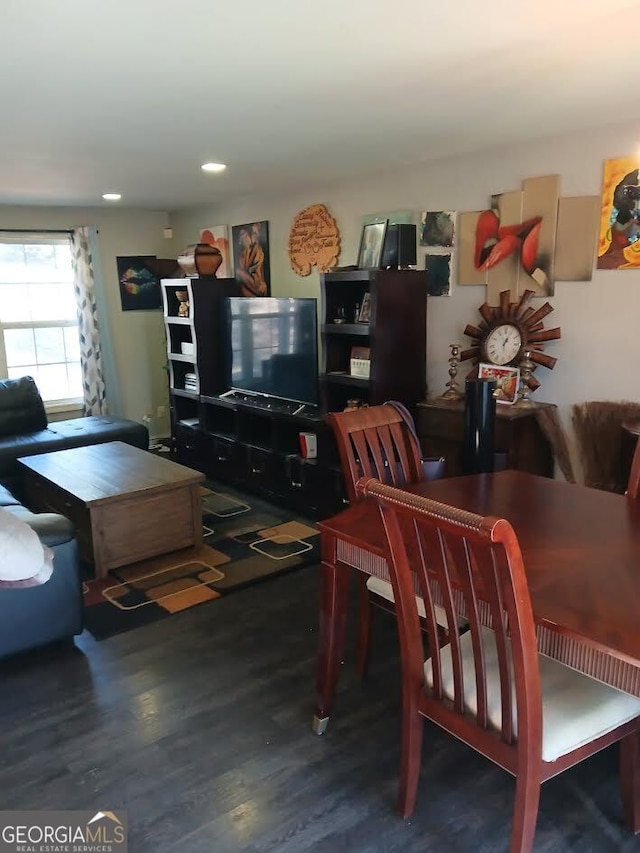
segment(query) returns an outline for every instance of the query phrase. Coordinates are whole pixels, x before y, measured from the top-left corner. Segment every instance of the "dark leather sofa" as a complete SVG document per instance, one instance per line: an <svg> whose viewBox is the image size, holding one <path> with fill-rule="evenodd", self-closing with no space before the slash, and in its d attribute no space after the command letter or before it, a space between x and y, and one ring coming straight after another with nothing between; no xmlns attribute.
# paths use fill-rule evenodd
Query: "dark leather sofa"
<svg viewBox="0 0 640 853"><path fill-rule="evenodd" d="M142 449L148 449L148 431L144 425L128 420L107 415L85 417L48 423L45 407L32 377L22 377L14 380L0 380L0 482L10 488L20 488L20 467L17 461L19 457L112 441L122 441Z"/></svg>
<svg viewBox="0 0 640 853"><path fill-rule="evenodd" d="M148 448L148 432L145 426L128 420L107 416L78 418L49 424L41 397L31 376L13 380L0 380L0 507L29 524L38 534L42 542L54 551L53 574L43 585L18 588L0 588L0 658L58 640L74 636L82 631L83 611L81 581L74 527L64 516L52 513L31 513L21 502L19 457L104 442L119 440L144 449Z"/></svg>

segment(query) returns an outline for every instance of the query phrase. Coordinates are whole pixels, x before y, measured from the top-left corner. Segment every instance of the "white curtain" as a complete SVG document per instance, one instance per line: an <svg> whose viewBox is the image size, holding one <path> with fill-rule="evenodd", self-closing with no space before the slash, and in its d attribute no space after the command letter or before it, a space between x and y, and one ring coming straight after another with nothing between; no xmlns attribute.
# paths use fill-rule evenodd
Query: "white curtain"
<svg viewBox="0 0 640 853"><path fill-rule="evenodd" d="M77 307L79 328L81 368L83 381L84 415L97 415L106 414L107 406L97 314L95 278L90 247L90 228L85 226L74 229L71 239L74 270L74 283Z"/></svg>

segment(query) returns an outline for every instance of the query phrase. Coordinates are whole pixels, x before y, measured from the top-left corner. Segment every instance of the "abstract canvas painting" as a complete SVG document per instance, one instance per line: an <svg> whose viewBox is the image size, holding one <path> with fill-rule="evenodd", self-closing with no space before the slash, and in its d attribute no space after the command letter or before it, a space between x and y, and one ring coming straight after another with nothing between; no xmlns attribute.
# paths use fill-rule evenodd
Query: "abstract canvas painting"
<svg viewBox="0 0 640 853"><path fill-rule="evenodd" d="M199 242L214 246L220 251L223 259L221 264L217 271L216 276L219 278L228 278L233 276L233 265L229 240L228 226L224 225L220 225L202 229L199 238Z"/></svg>
<svg viewBox="0 0 640 853"><path fill-rule="evenodd" d="M430 296L446 296L450 295L451 289L451 255L447 253L436 254L428 252L425 256L425 266L427 282L427 294Z"/></svg>
<svg viewBox="0 0 640 853"><path fill-rule="evenodd" d="M262 221L233 226L232 231L233 252L235 268L235 277L240 281L242 294L246 296L270 296L270 276L268 222Z"/></svg>
<svg viewBox="0 0 640 853"><path fill-rule="evenodd" d="M156 271L150 268L150 264L156 260L155 256L125 256L116 258L122 310L140 310L159 309L162 305L160 278Z"/></svg>
<svg viewBox="0 0 640 853"><path fill-rule="evenodd" d="M420 215L419 233L421 246L436 247L444 247L449 248L454 246L455 232L455 213L448 211L437 211L431 212L423 211Z"/></svg>
<svg viewBox="0 0 640 853"><path fill-rule="evenodd" d="M606 160L604 164L597 267L601 269L640 269L640 156L628 156L626 157Z"/></svg>

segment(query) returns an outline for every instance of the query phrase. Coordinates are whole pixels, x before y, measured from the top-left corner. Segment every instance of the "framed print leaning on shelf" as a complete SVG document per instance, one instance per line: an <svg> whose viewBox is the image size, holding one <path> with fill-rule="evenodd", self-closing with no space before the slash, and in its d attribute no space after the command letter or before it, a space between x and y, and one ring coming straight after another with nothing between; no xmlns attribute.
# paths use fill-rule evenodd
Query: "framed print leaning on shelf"
<svg viewBox="0 0 640 853"><path fill-rule="evenodd" d="M363 298L362 304L358 315L357 322L367 324L370 322L370 309L371 311L370 293L365 291Z"/></svg>
<svg viewBox="0 0 640 853"><path fill-rule="evenodd" d="M498 366L492 364L480 363L478 369L478 379L496 380L496 388L495 397L497 403L513 405L518 400L518 393L520 373L518 368Z"/></svg>
<svg viewBox="0 0 640 853"><path fill-rule="evenodd" d="M363 228L358 255L357 265L359 269L376 269L380 267L381 260L388 220L380 222L365 224Z"/></svg>

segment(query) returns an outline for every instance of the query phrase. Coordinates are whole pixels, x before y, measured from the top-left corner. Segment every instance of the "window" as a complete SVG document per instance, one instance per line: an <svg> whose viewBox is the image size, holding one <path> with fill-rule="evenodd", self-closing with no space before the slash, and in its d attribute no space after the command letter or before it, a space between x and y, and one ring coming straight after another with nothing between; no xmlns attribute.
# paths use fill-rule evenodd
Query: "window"
<svg viewBox="0 0 640 853"><path fill-rule="evenodd" d="M31 374L48 409L80 403L82 397L82 385L77 314L74 290L70 240L65 236L11 234L3 233L0 237L0 374L12 378Z"/></svg>

